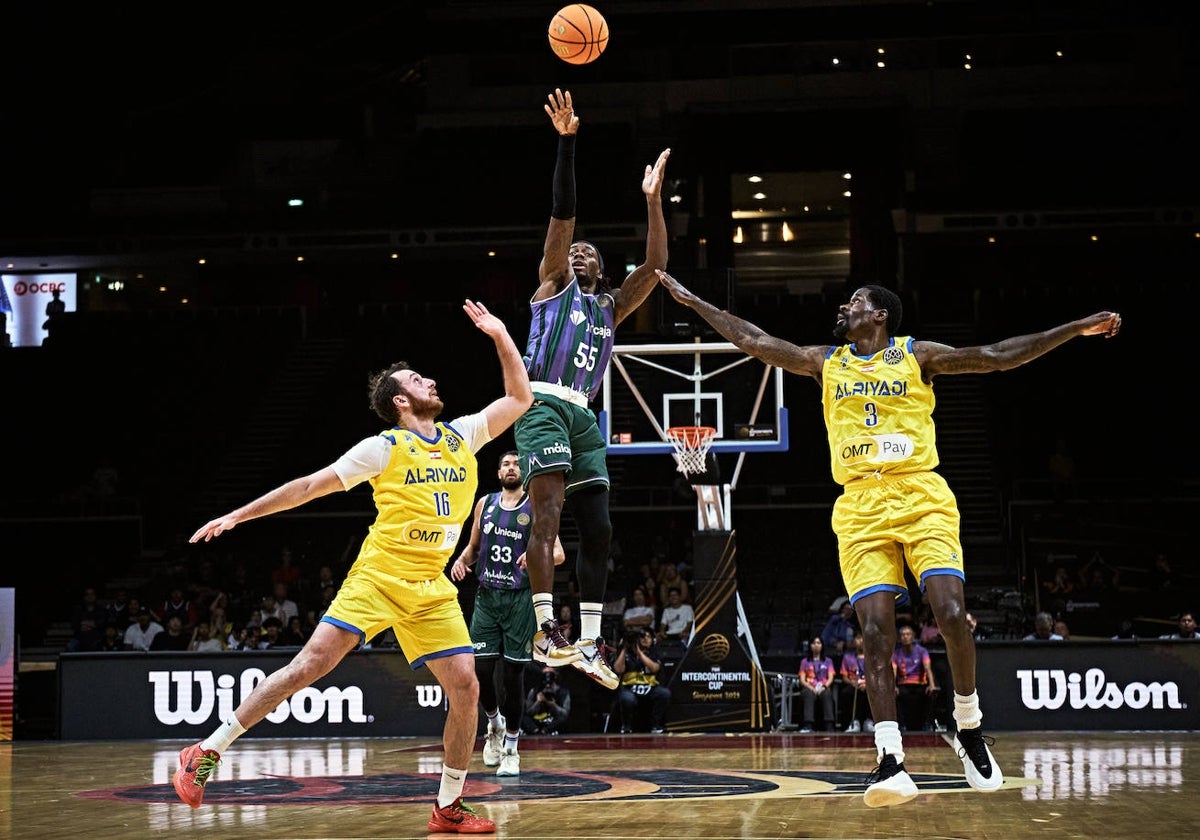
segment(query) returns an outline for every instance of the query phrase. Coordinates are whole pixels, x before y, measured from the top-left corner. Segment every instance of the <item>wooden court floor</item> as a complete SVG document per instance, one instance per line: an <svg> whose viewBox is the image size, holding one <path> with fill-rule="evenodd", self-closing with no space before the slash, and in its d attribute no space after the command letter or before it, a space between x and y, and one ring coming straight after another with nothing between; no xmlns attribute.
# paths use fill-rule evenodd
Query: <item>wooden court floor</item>
<svg viewBox="0 0 1200 840"><path fill-rule="evenodd" d="M1200 733L1129 732L1125 733L997 733L993 752L1006 775L1005 787L989 795L970 791L945 735L926 734L906 736L907 766L923 793L912 803L888 809L869 809L862 804L863 779L875 763L871 735L773 733L559 736L521 739L521 776L498 779L475 752L466 799L498 824L497 837L525 840L612 838L1141 838L1158 835L1190 837L1200 828ZM22 741L0 744L0 838L119 838L180 837L337 840L430 837L424 827L441 770L440 744L431 739L242 739L225 755L200 809L194 811L176 800L170 780L181 743L160 741L114 742Z"/></svg>

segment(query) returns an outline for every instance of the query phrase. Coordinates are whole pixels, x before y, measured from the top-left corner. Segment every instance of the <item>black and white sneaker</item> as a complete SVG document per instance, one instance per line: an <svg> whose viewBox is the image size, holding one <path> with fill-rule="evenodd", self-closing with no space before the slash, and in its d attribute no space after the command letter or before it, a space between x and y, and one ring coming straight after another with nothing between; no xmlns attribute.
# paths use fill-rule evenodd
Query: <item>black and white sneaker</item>
<svg viewBox="0 0 1200 840"><path fill-rule="evenodd" d="M995 741L989 736L985 736L980 728L960 729L953 739L953 747L963 764L966 779L971 787L978 791L990 792L999 789L1003 783L1003 776L988 747Z"/></svg>
<svg viewBox="0 0 1200 840"><path fill-rule="evenodd" d="M868 786L864 795L864 803L869 807L882 807L903 804L912 800L918 795L918 788L904 767L903 763L897 762L895 756L885 753L879 764L867 778Z"/></svg>

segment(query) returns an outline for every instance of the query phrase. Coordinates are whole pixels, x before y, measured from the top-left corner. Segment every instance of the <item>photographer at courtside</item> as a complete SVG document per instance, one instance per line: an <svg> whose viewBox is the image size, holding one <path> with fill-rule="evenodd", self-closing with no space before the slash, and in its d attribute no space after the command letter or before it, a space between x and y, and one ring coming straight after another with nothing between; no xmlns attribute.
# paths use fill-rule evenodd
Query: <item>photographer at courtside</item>
<svg viewBox="0 0 1200 840"><path fill-rule="evenodd" d="M635 628L627 632L613 662L613 669L620 679L617 699L619 706L622 733L632 732L635 718L640 709L649 708L650 732L655 734L664 732L666 714L671 700L671 691L658 683L658 675L662 668L662 660L655 644L654 635L649 628Z"/></svg>

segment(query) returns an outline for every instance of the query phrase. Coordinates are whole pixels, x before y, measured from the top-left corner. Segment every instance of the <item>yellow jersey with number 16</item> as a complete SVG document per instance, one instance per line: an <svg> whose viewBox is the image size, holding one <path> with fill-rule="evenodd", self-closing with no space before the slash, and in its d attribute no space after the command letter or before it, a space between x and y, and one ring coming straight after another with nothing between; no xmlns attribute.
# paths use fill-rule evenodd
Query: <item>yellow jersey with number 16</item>
<svg viewBox="0 0 1200 840"><path fill-rule="evenodd" d="M856 355L853 344L835 347L824 360L822 382L822 399L830 452L833 477L841 486L864 476L922 472L934 469L938 464L935 427L932 418L935 402L932 386L922 380L921 369L911 350L913 339L909 337L893 337L885 348L870 356Z"/></svg>

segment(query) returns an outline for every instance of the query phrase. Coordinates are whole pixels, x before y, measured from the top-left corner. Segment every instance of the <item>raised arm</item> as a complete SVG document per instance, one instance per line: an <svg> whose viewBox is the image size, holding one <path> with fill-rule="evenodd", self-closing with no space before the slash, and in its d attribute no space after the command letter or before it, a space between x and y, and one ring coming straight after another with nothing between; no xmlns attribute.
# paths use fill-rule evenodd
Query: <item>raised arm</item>
<svg viewBox="0 0 1200 840"><path fill-rule="evenodd" d="M331 465L309 475L295 479L224 515L205 524L192 535L189 542L208 541L242 522L298 507L313 499L346 489Z"/></svg>
<svg viewBox="0 0 1200 840"><path fill-rule="evenodd" d="M544 108L559 136L552 186L552 210L539 271L539 287L535 295L538 300L553 296L569 282L574 275L569 262L569 249L574 235L576 208L574 163L576 135L580 119L575 115L570 92L557 89L548 98L548 103Z"/></svg>
<svg viewBox="0 0 1200 840"><path fill-rule="evenodd" d="M761 360L765 363L794 373L820 379L823 361L831 348L827 346L799 346L768 334L755 325L726 311L719 309L697 296L664 271L658 270L656 274L661 284L667 288L675 300L696 312L720 334L744 352Z"/></svg>
<svg viewBox="0 0 1200 840"><path fill-rule="evenodd" d="M647 235L645 261L630 273L619 288L613 291L615 306L615 323L619 324L643 303L658 282L655 270L665 270L668 257L668 240L662 204L661 192L666 166L671 151L668 147L662 151L654 165L646 165L641 189L647 198Z"/></svg>
<svg viewBox="0 0 1200 840"><path fill-rule="evenodd" d="M1116 312L1103 311L1093 315L1036 333L1009 338L988 345L957 348L934 342L919 341L914 343L913 349L927 381L940 374L982 373L1012 369L1035 359L1076 337L1100 335L1110 339L1119 333L1122 317Z"/></svg>
<svg viewBox="0 0 1200 840"><path fill-rule="evenodd" d="M483 411L487 418L490 435L495 438L511 426L532 404L533 397L527 372L521 355L503 322L491 313L482 305L468 299L462 308L479 329L494 339L503 374L505 395L488 405Z"/></svg>

